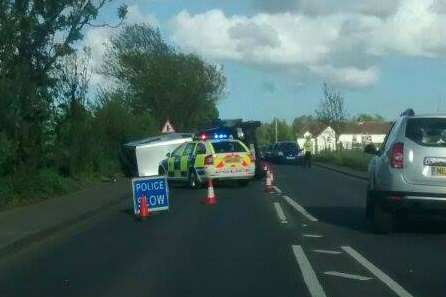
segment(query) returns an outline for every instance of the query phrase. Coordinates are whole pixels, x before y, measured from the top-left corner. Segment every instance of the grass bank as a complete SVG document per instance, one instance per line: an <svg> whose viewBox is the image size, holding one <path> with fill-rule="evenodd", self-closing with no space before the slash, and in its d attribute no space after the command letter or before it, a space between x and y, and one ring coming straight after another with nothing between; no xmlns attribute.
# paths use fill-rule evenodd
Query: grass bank
<svg viewBox="0 0 446 297"><path fill-rule="evenodd" d="M67 177L62 176L54 168L43 168L31 173L24 172L0 177L0 211L11 208L23 206L53 198L69 193L79 191L99 182L109 180L113 177L120 175L118 167L112 167L108 173L92 172L84 172L75 176Z"/></svg>
<svg viewBox="0 0 446 297"><path fill-rule="evenodd" d="M366 171L368 167L369 162L372 157L369 155L362 152L362 151L353 150L351 151L325 152L323 152L315 156L315 161L346 167L357 170Z"/></svg>

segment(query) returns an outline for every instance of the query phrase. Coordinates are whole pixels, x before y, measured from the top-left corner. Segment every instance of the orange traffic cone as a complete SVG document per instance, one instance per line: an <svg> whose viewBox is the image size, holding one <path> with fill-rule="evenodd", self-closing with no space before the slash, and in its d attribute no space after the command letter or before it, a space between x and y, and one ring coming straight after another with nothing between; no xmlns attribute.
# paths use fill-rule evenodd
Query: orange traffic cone
<svg viewBox="0 0 446 297"><path fill-rule="evenodd" d="M272 175L269 169L266 174L265 188L265 192L269 192L268 193L272 192Z"/></svg>
<svg viewBox="0 0 446 297"><path fill-rule="evenodd" d="M142 195L140 199L139 217L142 220L150 216L150 211L147 205L146 196L144 195Z"/></svg>
<svg viewBox="0 0 446 297"><path fill-rule="evenodd" d="M212 179L209 179L208 184L208 193L207 197L204 202L205 204L210 205L214 205L218 202L217 201L214 191Z"/></svg>

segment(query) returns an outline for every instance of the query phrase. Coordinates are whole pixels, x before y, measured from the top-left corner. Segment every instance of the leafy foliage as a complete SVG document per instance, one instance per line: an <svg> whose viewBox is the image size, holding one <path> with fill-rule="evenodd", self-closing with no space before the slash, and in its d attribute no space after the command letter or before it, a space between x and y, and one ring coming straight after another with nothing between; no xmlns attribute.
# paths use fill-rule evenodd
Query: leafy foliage
<svg viewBox="0 0 446 297"><path fill-rule="evenodd" d="M180 130L196 128L210 123L218 117L218 112L216 108L216 103L223 93L226 81L221 68L205 62L196 55L179 53L176 49L170 46L163 40L159 31L147 25L135 25L125 27L122 32L112 39L111 46L108 50L102 72L114 78L117 85L116 89L109 93L119 92L123 101L129 106L131 114L150 113L160 126L168 119L172 121L175 127Z"/></svg>

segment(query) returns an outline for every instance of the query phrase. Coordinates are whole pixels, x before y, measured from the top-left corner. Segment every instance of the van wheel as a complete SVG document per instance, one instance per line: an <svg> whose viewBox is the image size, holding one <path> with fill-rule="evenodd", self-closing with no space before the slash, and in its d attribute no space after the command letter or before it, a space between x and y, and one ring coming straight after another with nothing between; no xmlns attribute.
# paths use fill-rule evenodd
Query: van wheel
<svg viewBox="0 0 446 297"><path fill-rule="evenodd" d="M197 176L195 170L190 170L189 174L188 183L190 188L195 189L199 188L200 186L200 184Z"/></svg>
<svg viewBox="0 0 446 297"><path fill-rule="evenodd" d="M373 203L372 209L371 220L373 229L375 233L382 234L392 233L394 226L394 219L393 214L390 213L384 210L379 204L380 203Z"/></svg>

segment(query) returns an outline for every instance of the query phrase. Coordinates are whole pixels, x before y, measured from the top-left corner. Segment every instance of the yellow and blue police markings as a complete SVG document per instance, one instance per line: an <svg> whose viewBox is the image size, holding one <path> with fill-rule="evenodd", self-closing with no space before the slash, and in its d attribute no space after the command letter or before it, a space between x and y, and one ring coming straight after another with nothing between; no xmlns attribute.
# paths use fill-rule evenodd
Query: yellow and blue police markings
<svg viewBox="0 0 446 297"><path fill-rule="evenodd" d="M169 195L167 178L164 176L156 176L154 177L146 177L134 178L132 179L133 201L133 205L135 216L139 213L140 209L140 205L141 199L146 199L146 203L150 211L160 211L169 209Z"/></svg>
<svg viewBox="0 0 446 297"><path fill-rule="evenodd" d="M167 173L168 179L186 181L196 177L198 182L203 181L207 178L223 174L229 177L233 174L244 172L248 172L252 162L249 150L241 141L240 144L245 148L246 152L241 152L229 154L216 154L211 143L228 140L228 136L224 134L215 134L212 139L208 136L200 136L197 140L184 144L175 150L168 159L163 161L161 165ZM211 158L206 165L206 158Z"/></svg>

